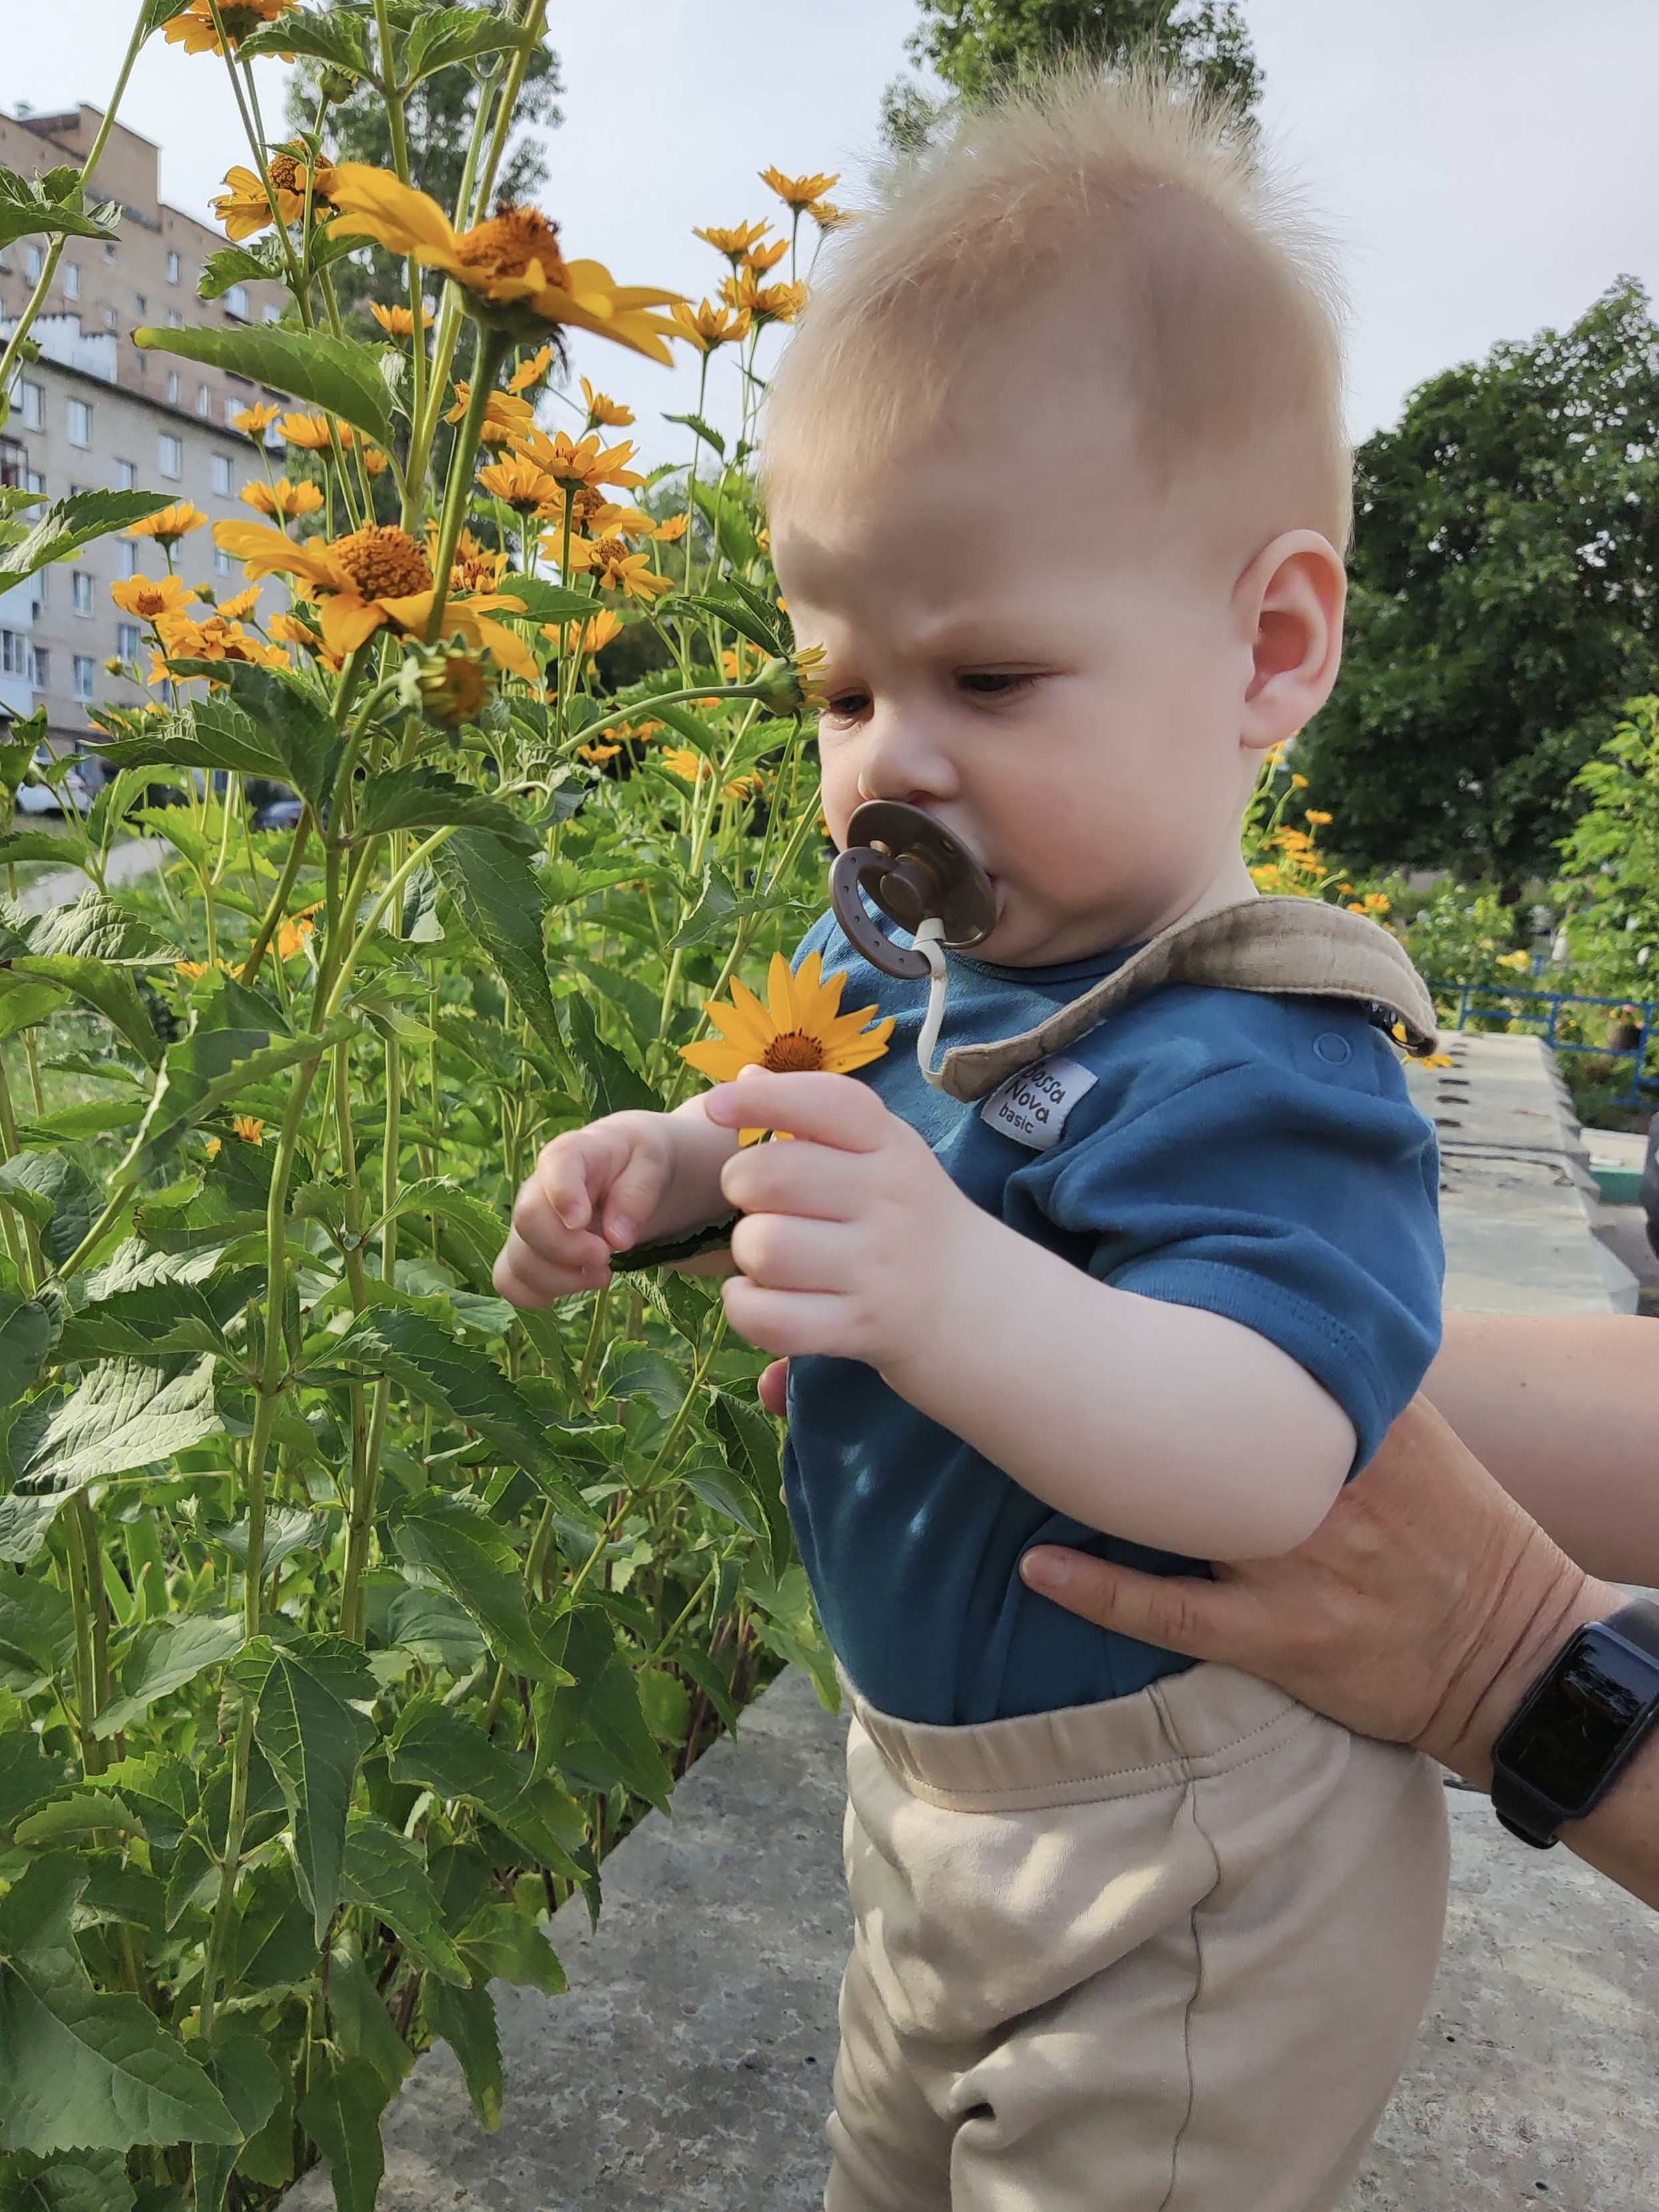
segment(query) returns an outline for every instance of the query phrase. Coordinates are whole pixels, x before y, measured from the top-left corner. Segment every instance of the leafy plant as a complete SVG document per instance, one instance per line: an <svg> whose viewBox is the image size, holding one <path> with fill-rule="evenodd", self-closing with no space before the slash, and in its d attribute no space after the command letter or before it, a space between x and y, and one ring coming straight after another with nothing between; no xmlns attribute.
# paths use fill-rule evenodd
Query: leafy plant
<svg viewBox="0 0 1659 2212"><path fill-rule="evenodd" d="M641 481L616 405L590 390L556 436L534 418L573 320L666 359L669 335L738 350L750 396L764 331L798 311L800 289L736 257L724 302L676 315L587 264L580 295L550 283L544 219L489 214L544 0L495 9L149 3L135 31L223 61L252 118L251 55L292 47L374 91L394 153L389 173L354 171L325 138L252 146L229 198L246 252L291 286L281 325L149 332L147 341L287 389L292 475L256 469L274 409L247 416L256 520L217 528L249 585L221 605L173 575L173 547L205 518L137 492L15 515L0 556L19 574L112 527L151 541L164 568L116 587L146 635L151 703L103 714L106 787L49 854L87 877L82 897L42 917L17 903L16 866L40 856L27 830L0 849L0 2191L81 2212L265 2203L320 2152L344 2212L368 2212L381 2173L380 2118L422 2045L447 2039L487 2126L503 2095L490 1983L561 1989L547 1915L576 1891L599 1909L604 1854L781 1662L802 1662L836 1694L779 1498L779 1441L711 1285L651 1267L556 1311L515 1315L490 1279L514 1192L547 1138L597 1110L681 1097L705 1003L794 939L822 883L810 672L796 659L743 459L753 424L693 422L692 465ZM449 213L416 202L406 159L411 88L442 66L476 72L471 138ZM345 337L330 268L375 243L406 280L371 346ZM120 887L111 857L133 830L166 840L160 867ZM294 793L295 827L258 827L253 783ZM46 184L0 185L46 232ZM611 648L644 635L631 681L606 680ZM0 753L8 791L28 771L35 734Z"/></svg>

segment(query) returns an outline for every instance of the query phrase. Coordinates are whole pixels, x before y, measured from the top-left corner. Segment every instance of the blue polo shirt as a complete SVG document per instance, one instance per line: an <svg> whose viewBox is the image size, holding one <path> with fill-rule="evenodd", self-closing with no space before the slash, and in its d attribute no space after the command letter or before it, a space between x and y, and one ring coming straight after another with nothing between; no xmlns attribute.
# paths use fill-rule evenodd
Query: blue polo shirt
<svg viewBox="0 0 1659 2212"><path fill-rule="evenodd" d="M1034 1148L1042 1096L963 1104L925 1084L914 1056L927 989L874 970L826 915L800 948L822 951L825 975L846 970L843 1011L872 1003L897 1021L887 1054L859 1072L892 1110L919 1130L962 1191L989 1213L1113 1287L1221 1314L1255 1330L1297 1359L1343 1406L1357 1432L1356 1474L1418 1388L1438 1345L1443 1255L1437 1217L1437 1162L1433 1131L1409 1101L1396 1051L1374 1023L1350 1004L1174 985L1132 1000L1066 1050L1057 1141ZM1130 1694L1192 1662L1083 1621L1024 1586L1018 1561L1031 1545L1059 1542L1158 1573L1203 1573L1204 1563L1127 1543L1053 1510L945 1426L916 1411L865 1363L812 1356L791 1360L786 1492L804 1559L831 1644L858 1687L881 1710L917 1722L963 1725ZM1127 957L1127 949L1054 969L1006 969L952 955L943 1046L1006 1038L1034 1026Z"/></svg>

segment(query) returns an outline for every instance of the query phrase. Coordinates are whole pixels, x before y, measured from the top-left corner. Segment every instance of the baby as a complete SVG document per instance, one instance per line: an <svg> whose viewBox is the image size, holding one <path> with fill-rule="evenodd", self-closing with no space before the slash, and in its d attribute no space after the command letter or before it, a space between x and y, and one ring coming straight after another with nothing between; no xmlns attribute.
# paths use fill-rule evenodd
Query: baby
<svg viewBox="0 0 1659 2212"><path fill-rule="evenodd" d="M1337 2203L1403 2064L1433 1977L1447 1854L1438 1776L1417 1755L1349 1735L1261 1682L1102 1632L1028 1589L1019 1564L1032 1545L1059 1541L1169 1573L1289 1549L1310 1534L1416 1389L1438 1342L1436 1156L1376 1006L1295 980L1143 988L1044 1064L1046 1123L928 1086L913 1055L925 990L876 971L826 916L802 947L897 1022L890 1049L855 1076L751 1071L668 1115L614 1115L550 1144L520 1196L497 1285L524 1306L601 1285L611 1252L739 1211L725 1296L732 1323L756 1345L791 1356L787 1495L800 1547L853 1705L846 1854L857 1933L843 1987L827 2206L843 2212L1307 2212ZM955 832L990 875L997 919L971 957L951 955L947 1046L1019 1037L1083 998L1150 939L1254 900L1238 830L1259 765L1326 701L1340 662L1350 478L1333 288L1323 251L1240 140L1159 88L1074 82L969 123L845 242L772 388L764 461L775 565L799 640L826 649L823 804L836 842L865 799L905 800ZM744 1127L795 1138L739 1150Z"/></svg>

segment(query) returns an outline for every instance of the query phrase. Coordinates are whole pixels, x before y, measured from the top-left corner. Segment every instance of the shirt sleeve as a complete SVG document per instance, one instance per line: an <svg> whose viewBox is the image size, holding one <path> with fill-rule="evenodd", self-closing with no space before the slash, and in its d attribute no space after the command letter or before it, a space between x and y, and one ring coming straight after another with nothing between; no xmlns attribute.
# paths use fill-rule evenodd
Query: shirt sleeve
<svg viewBox="0 0 1659 2212"><path fill-rule="evenodd" d="M1217 1313L1253 1329L1291 1356L1343 1406L1357 1432L1357 1474L1419 1387L1439 1344L1443 1255L1437 1216L1437 1159L1432 1129L1411 1103L1391 1049L1363 1019L1340 1015L1318 1029L1291 1018L1291 1049L1186 1069L1189 1079L1162 1095L1139 1095L1054 1159L1052 1178L1036 1201L1055 1226L1079 1237L1078 1256L1097 1279L1117 1288ZM1328 1069L1316 1057L1337 1034L1349 1045L1346 1062Z"/></svg>

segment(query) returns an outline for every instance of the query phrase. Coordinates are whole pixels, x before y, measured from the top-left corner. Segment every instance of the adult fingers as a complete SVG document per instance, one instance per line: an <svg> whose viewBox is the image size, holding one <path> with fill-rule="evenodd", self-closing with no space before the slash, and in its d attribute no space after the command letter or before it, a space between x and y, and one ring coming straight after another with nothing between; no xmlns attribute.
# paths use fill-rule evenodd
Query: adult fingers
<svg viewBox="0 0 1659 2212"><path fill-rule="evenodd" d="M1029 1587L1081 1617L1135 1639L1201 1660L1217 1661L1250 1669L1256 1645L1257 1608L1236 1585L1199 1579L1153 1576L1059 1546L1036 1546L1023 1555L1019 1571Z"/></svg>
<svg viewBox="0 0 1659 2212"><path fill-rule="evenodd" d="M721 1175L721 1191L729 1203L745 1212L773 1212L829 1220L846 1219L860 1209L861 1188L868 1174L862 1164L866 1157L811 1140L752 1146L733 1154L725 1164Z"/></svg>
<svg viewBox="0 0 1659 2212"><path fill-rule="evenodd" d="M749 1066L733 1081L705 1096L704 1114L714 1125L729 1128L758 1127L772 1129L849 1152L873 1152L892 1134L893 1118L872 1090L846 1076L807 1073L783 1074Z"/></svg>

